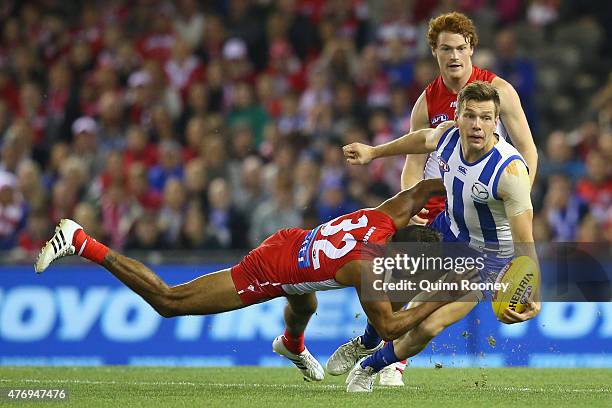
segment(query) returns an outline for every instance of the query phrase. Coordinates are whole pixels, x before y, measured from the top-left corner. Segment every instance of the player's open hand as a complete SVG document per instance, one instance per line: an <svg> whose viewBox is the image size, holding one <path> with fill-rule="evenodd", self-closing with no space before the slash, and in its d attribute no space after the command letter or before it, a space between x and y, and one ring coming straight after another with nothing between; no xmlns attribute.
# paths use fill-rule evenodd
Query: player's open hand
<svg viewBox="0 0 612 408"><path fill-rule="evenodd" d="M425 218L429 212L430 211L424 208L417 214L412 217L409 222L409 225L417 225L424 226L427 224L428 220L429 219Z"/></svg>
<svg viewBox="0 0 612 408"><path fill-rule="evenodd" d="M343 147L343 152L345 157L350 164L357 165L364 165L370 163L374 158L373 147L371 146L360 143L352 143Z"/></svg>
<svg viewBox="0 0 612 408"><path fill-rule="evenodd" d="M522 313L518 313L508 308L505 309L501 318L499 320L506 324L511 324L523 322L529 320L533 318L539 314L541 307L541 303L532 301L527 304L526 309Z"/></svg>

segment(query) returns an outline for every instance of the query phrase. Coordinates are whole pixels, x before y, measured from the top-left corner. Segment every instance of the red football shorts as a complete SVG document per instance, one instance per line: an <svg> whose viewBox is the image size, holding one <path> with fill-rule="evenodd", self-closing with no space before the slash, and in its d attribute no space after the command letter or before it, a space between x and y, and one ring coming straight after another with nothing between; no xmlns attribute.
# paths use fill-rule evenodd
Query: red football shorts
<svg viewBox="0 0 612 408"><path fill-rule="evenodd" d="M297 264L297 249L308 231L297 228L281 230L270 236L243 258L243 260L231 269L231 275L237 292L245 305L250 305L286 295L281 286L282 274L290 271L293 264Z"/></svg>

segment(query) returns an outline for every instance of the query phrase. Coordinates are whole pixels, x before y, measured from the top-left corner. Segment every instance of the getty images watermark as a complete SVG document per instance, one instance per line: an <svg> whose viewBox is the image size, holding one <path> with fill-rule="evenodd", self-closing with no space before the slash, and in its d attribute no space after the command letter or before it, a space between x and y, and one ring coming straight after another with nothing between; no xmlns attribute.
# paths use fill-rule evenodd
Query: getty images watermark
<svg viewBox="0 0 612 408"><path fill-rule="evenodd" d="M418 290L426 292L439 291L479 290L484 291L495 291L499 290L506 291L510 284L492 281L476 282L467 278L448 281L440 279L436 280L424 279L410 279L406 278L394 279L389 279L389 273L393 277L403 276L407 275L413 277L419 272L426 271L441 271L445 274L452 273L461 275L470 270L485 271L486 265L484 256L474 257L447 257L419 255L415 257L407 254L397 254L390 257L377 257L373 259L373 273L381 277L372 281L373 289L379 291L386 291L407 290L411 291Z"/></svg>
<svg viewBox="0 0 612 408"><path fill-rule="evenodd" d="M393 242L382 248L372 248L363 252L363 259L370 262L363 262L361 290L367 301L374 301L388 299L394 302L411 302L417 295L419 300L458 300L469 290L482 293L478 300L491 298L493 293L507 292L512 289L497 277L511 260L534 249L534 244L514 243L508 252L501 242L497 247L475 248L459 243L421 242L399 243ZM598 243L536 243L535 248L540 268L540 294L542 301L565 302L612 302L612 246Z"/></svg>

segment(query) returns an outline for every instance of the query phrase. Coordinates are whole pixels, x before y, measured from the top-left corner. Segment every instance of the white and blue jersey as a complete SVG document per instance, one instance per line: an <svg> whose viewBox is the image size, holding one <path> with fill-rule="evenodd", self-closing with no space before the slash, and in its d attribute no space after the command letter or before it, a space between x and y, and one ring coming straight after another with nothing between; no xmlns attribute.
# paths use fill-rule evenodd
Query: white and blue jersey
<svg viewBox="0 0 612 408"><path fill-rule="evenodd" d="M503 264L514 255L514 247L508 218L506 215L503 202L498 195L497 189L500 177L508 164L514 160L525 161L516 149L501 137L492 149L477 161L470 163L463 158L458 128L451 128L442 135L435 153L438 161L440 174L446 189L446 210L435 219L431 227L441 232L446 242L462 242L478 252L486 254L490 262L495 265L494 269Z"/></svg>

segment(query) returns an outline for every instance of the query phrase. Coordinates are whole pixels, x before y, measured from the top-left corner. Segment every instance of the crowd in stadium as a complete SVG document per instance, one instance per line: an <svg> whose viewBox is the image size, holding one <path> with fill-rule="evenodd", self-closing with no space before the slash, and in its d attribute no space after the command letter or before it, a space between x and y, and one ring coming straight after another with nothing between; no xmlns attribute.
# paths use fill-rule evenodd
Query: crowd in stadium
<svg viewBox="0 0 612 408"><path fill-rule="evenodd" d="M482 40L474 55L475 65L492 70L513 84L519 93L539 151L539 170L532 194L535 208L534 233L536 241L612 242L612 80L609 61L598 55L610 55L609 30L587 1L563 2L552 0L463 1L259 0L165 2L152 0L78 2L42 1L5 1L0 8L0 249L29 255L39 250L60 218L72 217L96 238L119 250L168 249L249 249L280 228L297 226L308 228L361 207L374 206L398 191L404 158L382 160L363 167L346 165L340 146L357 141L380 144L408 132L411 106L438 72L424 36L428 18L455 9L473 17Z"/></svg>

